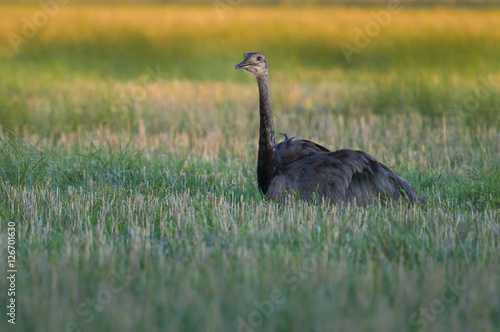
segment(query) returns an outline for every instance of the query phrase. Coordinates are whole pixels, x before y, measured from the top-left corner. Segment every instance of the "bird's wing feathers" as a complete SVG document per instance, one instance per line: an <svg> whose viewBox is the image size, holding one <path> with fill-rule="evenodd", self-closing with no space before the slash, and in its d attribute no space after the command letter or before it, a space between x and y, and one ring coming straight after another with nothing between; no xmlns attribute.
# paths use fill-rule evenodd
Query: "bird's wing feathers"
<svg viewBox="0 0 500 332"><path fill-rule="evenodd" d="M327 157L331 164L325 168L335 168L338 174L341 169L345 186L335 185L336 179L340 178L340 175L331 177L328 182L329 182L328 188L338 191L340 195L344 195L343 200L352 201L356 198L357 203L362 205L369 204L374 198L378 198L386 200L390 197L400 197L399 177L383 164L379 162L370 155L361 151L343 149L330 153Z"/></svg>
<svg viewBox="0 0 500 332"><path fill-rule="evenodd" d="M304 159L312 155L314 155L320 152L332 152L324 147L320 145L310 141L306 140L294 140L294 137L288 138L285 134L285 141L279 143L276 147L276 155L277 159L278 169L282 171L287 171L288 167L292 165L296 162Z"/></svg>
<svg viewBox="0 0 500 332"><path fill-rule="evenodd" d="M391 197L397 199L404 198L412 203L418 199L416 192L408 183L370 155L361 151L345 149L332 152L325 148L310 141L288 139L277 145L278 169L297 184L295 190L308 198L315 193L337 202L354 201L363 206L370 203L377 198L385 200Z"/></svg>

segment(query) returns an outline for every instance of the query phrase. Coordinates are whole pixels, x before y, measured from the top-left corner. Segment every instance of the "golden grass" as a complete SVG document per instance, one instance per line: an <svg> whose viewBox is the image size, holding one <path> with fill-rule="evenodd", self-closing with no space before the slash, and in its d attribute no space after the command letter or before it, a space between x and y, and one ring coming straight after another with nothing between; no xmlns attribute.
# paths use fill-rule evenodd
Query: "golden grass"
<svg viewBox="0 0 500 332"><path fill-rule="evenodd" d="M287 300L257 328L263 331L399 330L412 332L423 328L413 320L422 308L428 308L456 278L466 286L442 312L427 320L426 331L494 331L500 322L499 282L500 205L499 196L500 134L498 123L500 67L496 56L500 39L499 10L404 9L350 65L337 47L340 41L352 42L354 27L362 27L371 19L370 10L338 7L258 8L238 6L221 20L213 7L66 7L17 55L5 44L0 45L0 126L0 243L4 248L6 221L15 221L18 240L18 329L26 331L67 331L70 322L87 331L225 331L237 329L238 316L246 319L255 309L254 302L268 300L274 289L282 289ZM256 188L255 173L258 124L258 95L254 78L233 68L243 51L263 51L271 61L271 89L276 131L316 141L331 149L350 148L366 150L412 183L421 194L429 194L428 206L374 206L365 209L294 201L280 205L262 200ZM0 32L20 31L20 17L33 15L37 7L0 7ZM89 309L88 300L109 289L113 279L131 277L102 309ZM490 94L474 109L465 113L463 105L486 80ZM146 68L159 64L166 77L151 78ZM7 289L6 278L0 278L0 289ZM0 266L6 266L6 255L0 254ZM5 319L0 320L0 330L7 330Z"/></svg>
<svg viewBox="0 0 500 332"><path fill-rule="evenodd" d="M133 7L113 6L86 6L82 7L62 6L58 15L53 18L47 26L40 28L38 39L45 43L84 43L105 37L111 46L120 41L126 31L132 35L138 32L150 41L160 44L164 41L167 45L156 45L159 49L176 48L180 45L168 45L172 38L179 42L181 38L187 38L198 44L198 50L204 53L219 51L232 51L240 49L261 49L263 35L267 35L265 41L271 41L284 45L290 42L319 40L335 44L341 41L352 42L355 33L354 28L359 27L363 30L368 21L374 21L371 12L386 9L380 8L304 7L295 8L269 7L261 8L238 6L231 11L225 12L224 19L220 19L215 9L211 7L200 7L148 6L135 11ZM391 39L396 38L401 41L438 34L445 34L451 37L456 36L478 37L491 36L492 42L500 37L500 17L497 9L481 10L438 8L429 9L403 8L402 12L391 16L390 24L382 29L382 33L376 37L378 43L391 43ZM3 5L0 14L0 30L5 33L12 32L20 33L22 23L20 18L24 16L30 19L36 13L40 11L40 7L16 7ZM2 43L2 54L13 54L8 44Z"/></svg>

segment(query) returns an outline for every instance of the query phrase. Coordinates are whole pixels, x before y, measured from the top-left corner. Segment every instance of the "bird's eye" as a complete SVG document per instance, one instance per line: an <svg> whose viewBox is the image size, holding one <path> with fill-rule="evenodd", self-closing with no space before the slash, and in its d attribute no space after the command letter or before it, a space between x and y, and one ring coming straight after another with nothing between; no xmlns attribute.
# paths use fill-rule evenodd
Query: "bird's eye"
<svg viewBox="0 0 500 332"><path fill-rule="evenodd" d="M257 61L261 61L262 59L262 57L258 56L257 59Z"/></svg>

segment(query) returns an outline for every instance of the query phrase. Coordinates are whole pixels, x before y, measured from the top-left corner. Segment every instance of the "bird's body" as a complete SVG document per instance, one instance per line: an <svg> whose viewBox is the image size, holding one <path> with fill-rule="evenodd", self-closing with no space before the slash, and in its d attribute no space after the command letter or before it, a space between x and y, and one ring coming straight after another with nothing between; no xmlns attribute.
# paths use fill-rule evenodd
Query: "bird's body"
<svg viewBox="0 0 500 332"><path fill-rule="evenodd" d="M263 55L258 53L245 53L245 59L236 68L243 68L252 73L257 79L259 88L260 112L259 147L257 173L259 189L268 199L282 201L293 193L305 200L309 200L315 197L334 203L351 203L364 206L377 201L383 201L394 200L412 203L423 201L423 197L417 195L413 187L383 164L370 155L361 151L343 149L333 152L322 146L307 140L295 140L285 136L285 140L279 144L275 144L272 114L269 92L268 75L269 66Z"/></svg>
<svg viewBox="0 0 500 332"><path fill-rule="evenodd" d="M300 197L309 201L313 196L325 198L334 203L343 202L355 203L359 205L367 205L379 200L404 199L414 202L418 199L415 191L405 180L393 173L390 169L370 155L361 151L343 149L332 152L322 146L306 140L295 140L288 138L276 146L277 166L277 174L273 179L266 194L271 200L281 200L285 198L285 193L299 193Z"/></svg>

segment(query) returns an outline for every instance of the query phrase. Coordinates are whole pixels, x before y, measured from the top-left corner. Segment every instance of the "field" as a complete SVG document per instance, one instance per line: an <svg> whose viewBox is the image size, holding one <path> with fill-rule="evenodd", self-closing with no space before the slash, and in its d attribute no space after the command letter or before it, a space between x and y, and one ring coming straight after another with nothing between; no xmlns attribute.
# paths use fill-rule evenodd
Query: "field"
<svg viewBox="0 0 500 332"><path fill-rule="evenodd" d="M500 9L406 8L403 4L397 13L390 13L385 24L372 23L384 7L230 7L64 6L29 38L23 35L23 24L43 9L33 6L0 6L0 30L5 37L0 44L0 267L0 304L7 305L7 230L10 221L16 224L16 325L9 324L5 312L0 322L0 331L497 331L500 320ZM256 187L257 136L259 119L257 86L252 75L233 68L249 50L265 53L271 67L270 80L276 132L316 141L331 149L350 148L367 151L410 182L422 194L429 194L427 206L330 206L321 202L277 204L262 199ZM8 33L24 37L26 41L13 48ZM340 45L355 47L357 51L346 57Z"/></svg>

